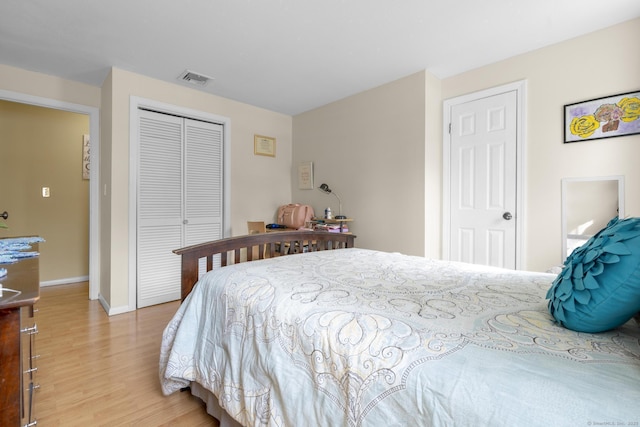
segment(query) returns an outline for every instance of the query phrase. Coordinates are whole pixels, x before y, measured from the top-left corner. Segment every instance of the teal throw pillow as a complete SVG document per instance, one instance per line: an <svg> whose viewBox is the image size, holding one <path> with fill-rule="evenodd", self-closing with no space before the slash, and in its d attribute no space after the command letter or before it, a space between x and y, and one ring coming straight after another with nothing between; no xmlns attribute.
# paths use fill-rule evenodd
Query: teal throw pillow
<svg viewBox="0 0 640 427"><path fill-rule="evenodd" d="M549 311L556 320L566 328L581 332L597 333L615 328L625 323L640 311L640 218L629 218L620 220L614 217L607 226L581 246L575 249L565 262L562 272L557 276L547 294Z"/></svg>

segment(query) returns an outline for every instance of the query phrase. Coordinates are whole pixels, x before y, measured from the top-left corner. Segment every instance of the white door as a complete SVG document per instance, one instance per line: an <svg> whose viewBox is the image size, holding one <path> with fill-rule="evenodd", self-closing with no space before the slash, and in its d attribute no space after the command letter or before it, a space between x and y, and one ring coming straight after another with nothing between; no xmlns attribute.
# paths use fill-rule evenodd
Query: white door
<svg viewBox="0 0 640 427"><path fill-rule="evenodd" d="M192 245L222 238L223 234L222 222L223 212L223 126L216 124L193 120L185 119L185 141L184 152L186 168L184 175L184 198L183 223L185 227L183 246Z"/></svg>
<svg viewBox="0 0 640 427"><path fill-rule="evenodd" d="M516 204L517 174L516 167L517 139L517 91L503 93L451 106L450 145L450 212L449 260L516 269Z"/></svg>
<svg viewBox="0 0 640 427"><path fill-rule="evenodd" d="M144 110L139 111L139 143L137 221L137 308L180 299L180 258L171 251L184 246L222 238L223 188L222 184L223 162L222 125L193 120Z"/></svg>

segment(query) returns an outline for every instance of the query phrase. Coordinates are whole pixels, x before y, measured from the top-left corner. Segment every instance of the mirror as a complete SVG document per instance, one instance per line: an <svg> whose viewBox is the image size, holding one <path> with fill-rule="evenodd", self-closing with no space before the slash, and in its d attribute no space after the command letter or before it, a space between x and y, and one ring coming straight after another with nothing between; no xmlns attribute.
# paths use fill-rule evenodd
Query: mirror
<svg viewBox="0 0 640 427"><path fill-rule="evenodd" d="M610 220L616 216L624 218L624 176L619 176L602 177L568 178L562 179L562 262L576 248L582 245L591 237L607 225Z"/></svg>

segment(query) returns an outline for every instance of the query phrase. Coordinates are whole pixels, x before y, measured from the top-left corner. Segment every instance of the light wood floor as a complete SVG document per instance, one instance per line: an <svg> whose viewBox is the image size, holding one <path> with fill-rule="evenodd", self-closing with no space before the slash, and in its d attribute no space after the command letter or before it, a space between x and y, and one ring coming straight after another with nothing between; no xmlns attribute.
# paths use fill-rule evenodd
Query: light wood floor
<svg viewBox="0 0 640 427"><path fill-rule="evenodd" d="M39 331L36 340L36 353L39 353L37 380L41 387L36 394L35 409L39 426L216 426L215 420L206 414L203 403L186 392L179 392L167 397L161 393L158 372L159 351L162 331L178 307L178 302L164 304L110 317L106 315L98 301L88 301L88 283L84 283L41 288L41 298L37 305L36 321Z"/></svg>

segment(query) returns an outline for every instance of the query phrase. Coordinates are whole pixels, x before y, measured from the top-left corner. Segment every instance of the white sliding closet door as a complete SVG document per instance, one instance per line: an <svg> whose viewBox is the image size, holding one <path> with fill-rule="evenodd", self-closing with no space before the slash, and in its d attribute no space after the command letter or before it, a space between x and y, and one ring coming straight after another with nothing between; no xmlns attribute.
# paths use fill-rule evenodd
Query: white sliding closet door
<svg viewBox="0 0 640 427"><path fill-rule="evenodd" d="M173 250L184 246L222 238L223 188L222 183L223 163L223 129L221 125L193 120L144 110L139 110L139 151L137 213L137 308L180 299L180 257L174 254Z"/></svg>

